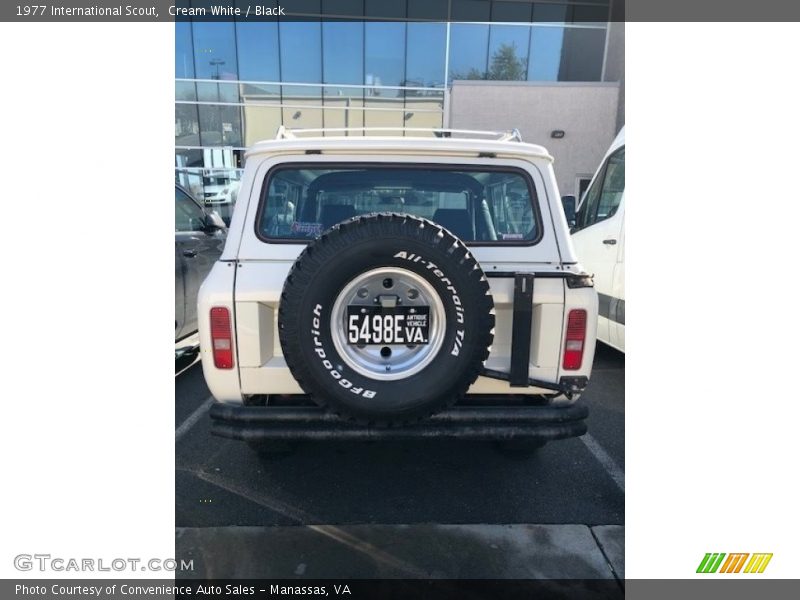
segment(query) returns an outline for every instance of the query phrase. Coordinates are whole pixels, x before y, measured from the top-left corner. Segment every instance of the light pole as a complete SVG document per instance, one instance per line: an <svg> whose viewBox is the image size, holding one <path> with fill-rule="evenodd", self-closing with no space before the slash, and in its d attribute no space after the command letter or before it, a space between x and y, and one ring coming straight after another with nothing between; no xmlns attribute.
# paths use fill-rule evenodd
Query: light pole
<svg viewBox="0 0 800 600"><path fill-rule="evenodd" d="M218 59L213 59L209 61L209 64L215 68L215 75L212 77L218 81L220 78L220 74L219 67L225 64L225 61L217 58Z"/></svg>

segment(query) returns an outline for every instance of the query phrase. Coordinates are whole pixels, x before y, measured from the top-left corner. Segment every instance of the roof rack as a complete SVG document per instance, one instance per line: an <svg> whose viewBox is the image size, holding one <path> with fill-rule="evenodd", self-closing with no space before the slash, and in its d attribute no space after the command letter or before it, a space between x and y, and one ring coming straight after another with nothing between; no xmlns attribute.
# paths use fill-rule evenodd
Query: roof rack
<svg viewBox="0 0 800 600"><path fill-rule="evenodd" d="M304 129L291 129L282 125L277 130L276 139L297 139L298 135L311 134L324 134L358 132L366 133L379 132L419 132L430 133L439 138L450 138L453 134L492 137L499 141L511 141L522 142L522 138L518 129L503 131L469 130L465 129L383 127L359 127Z"/></svg>

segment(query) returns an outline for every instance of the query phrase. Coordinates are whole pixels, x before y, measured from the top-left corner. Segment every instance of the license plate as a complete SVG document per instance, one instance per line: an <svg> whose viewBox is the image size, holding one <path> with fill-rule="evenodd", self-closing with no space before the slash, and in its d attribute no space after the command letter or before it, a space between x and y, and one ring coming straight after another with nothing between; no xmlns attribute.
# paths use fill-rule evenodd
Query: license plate
<svg viewBox="0 0 800 600"><path fill-rule="evenodd" d="M422 306L385 308L378 306L347 306L348 342L352 345L425 344L429 343L429 307Z"/></svg>

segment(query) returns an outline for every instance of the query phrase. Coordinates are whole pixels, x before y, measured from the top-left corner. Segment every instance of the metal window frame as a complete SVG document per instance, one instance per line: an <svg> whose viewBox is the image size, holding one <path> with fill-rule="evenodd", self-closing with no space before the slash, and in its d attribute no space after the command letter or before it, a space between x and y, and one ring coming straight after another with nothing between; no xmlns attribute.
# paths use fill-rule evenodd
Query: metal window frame
<svg viewBox="0 0 800 600"><path fill-rule="evenodd" d="M365 89L377 89L411 91L430 91L443 92L445 88L441 87L400 86L380 85L350 84L316 83L276 81L242 80L206 79L175 78L176 82L208 83L215 84L259 85L266 85L288 87L302 87L323 88L327 87Z"/></svg>

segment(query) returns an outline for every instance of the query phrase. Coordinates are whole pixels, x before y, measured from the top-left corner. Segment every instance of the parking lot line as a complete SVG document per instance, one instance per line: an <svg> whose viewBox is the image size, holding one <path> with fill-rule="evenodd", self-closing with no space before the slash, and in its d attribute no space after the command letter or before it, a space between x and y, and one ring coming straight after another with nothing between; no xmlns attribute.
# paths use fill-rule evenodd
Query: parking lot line
<svg viewBox="0 0 800 600"><path fill-rule="evenodd" d="M579 438L608 473L612 479L624 494L624 472L618 466L611 457L590 434L587 433Z"/></svg>
<svg viewBox="0 0 800 600"><path fill-rule="evenodd" d="M175 375L176 377L182 374L192 367L196 364L200 362L201 358L199 352L198 352L188 364L182 365L179 361L180 359L176 360L176 366L179 370L176 371Z"/></svg>
<svg viewBox="0 0 800 600"><path fill-rule="evenodd" d="M214 401L213 397L209 397L209 398L181 423L181 424L176 430L176 442L184 435L201 419L203 415L210 407Z"/></svg>

